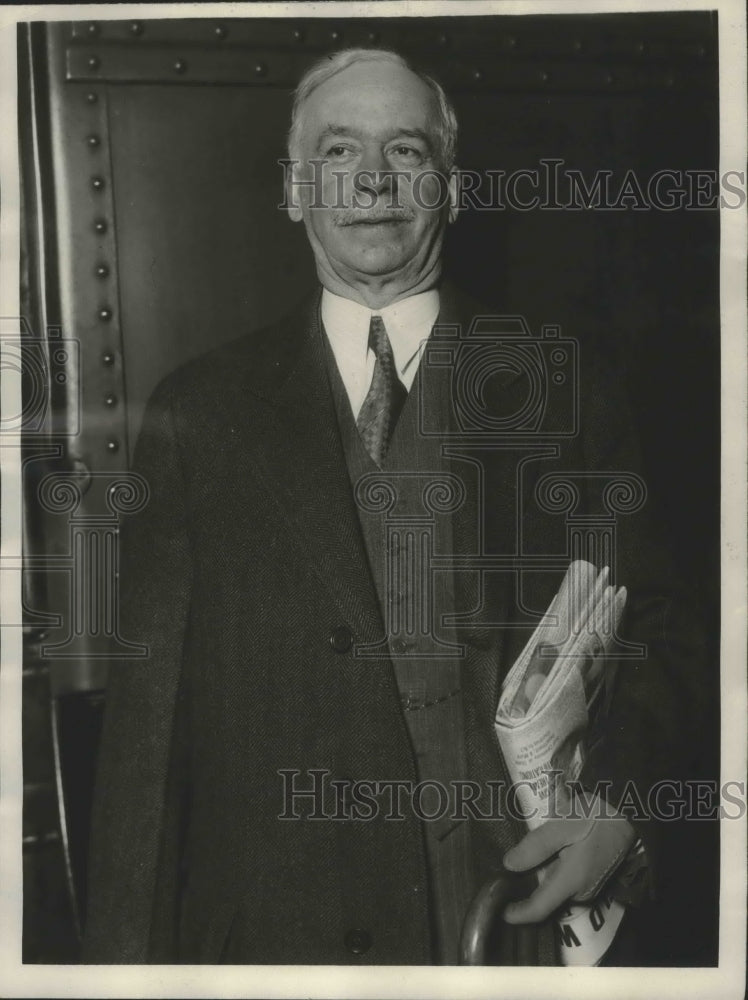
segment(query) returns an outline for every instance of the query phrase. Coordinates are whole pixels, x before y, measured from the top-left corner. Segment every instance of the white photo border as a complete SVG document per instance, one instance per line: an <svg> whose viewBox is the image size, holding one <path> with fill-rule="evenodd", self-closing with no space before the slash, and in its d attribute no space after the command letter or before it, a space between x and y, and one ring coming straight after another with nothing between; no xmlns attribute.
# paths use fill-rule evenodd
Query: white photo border
<svg viewBox="0 0 748 1000"><path fill-rule="evenodd" d="M22 891L21 629L4 626L0 682L0 995L23 997L363 997L493 998L498 996L572 998L600 996L630 1000L640 997L716 998L744 996L746 951L746 819L721 823L721 850L719 966L707 969L631 968L446 968L310 966L117 966L23 965L21 961ZM138 18L311 18L448 16L623 13L717 10L719 21L720 173L746 170L746 12L743 0L620 0L420 0L416 2L384 2L17 5L0 5L0 119L3 141L0 145L0 316L19 316L19 191L17 129L16 25L25 21L100 20ZM721 210L721 583L721 781L746 779L746 566L746 329L746 204ZM20 441L4 437L0 451L2 470L2 561L17 566L21 553ZM0 622L21 620L20 571L3 571L0 592ZM3 413L20 413L20 376L3 368L0 389Z"/></svg>

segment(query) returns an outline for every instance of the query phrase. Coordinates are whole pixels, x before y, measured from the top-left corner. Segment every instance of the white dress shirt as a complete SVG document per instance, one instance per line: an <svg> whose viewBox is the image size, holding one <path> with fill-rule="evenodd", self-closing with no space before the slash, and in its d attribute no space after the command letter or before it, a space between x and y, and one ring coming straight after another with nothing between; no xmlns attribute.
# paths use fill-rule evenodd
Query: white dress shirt
<svg viewBox="0 0 748 1000"><path fill-rule="evenodd" d="M439 313L439 295L436 289L417 294L379 310L373 310L324 289L321 302L321 318L350 402L353 415L356 420L370 387L376 360L374 353L367 348L371 315L381 315L391 344L399 378L409 391L413 383L423 350Z"/></svg>

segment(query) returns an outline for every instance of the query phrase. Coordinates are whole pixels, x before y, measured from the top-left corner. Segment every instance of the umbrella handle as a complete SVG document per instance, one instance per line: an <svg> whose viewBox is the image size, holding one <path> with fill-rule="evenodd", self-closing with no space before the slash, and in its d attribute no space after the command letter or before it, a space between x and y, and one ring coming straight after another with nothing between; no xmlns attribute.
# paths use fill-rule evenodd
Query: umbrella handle
<svg viewBox="0 0 748 1000"><path fill-rule="evenodd" d="M516 876L504 872L484 884L473 899L465 917L462 930L460 946L460 965L484 965L488 933L498 912L502 910L506 904L516 898L520 883Z"/></svg>

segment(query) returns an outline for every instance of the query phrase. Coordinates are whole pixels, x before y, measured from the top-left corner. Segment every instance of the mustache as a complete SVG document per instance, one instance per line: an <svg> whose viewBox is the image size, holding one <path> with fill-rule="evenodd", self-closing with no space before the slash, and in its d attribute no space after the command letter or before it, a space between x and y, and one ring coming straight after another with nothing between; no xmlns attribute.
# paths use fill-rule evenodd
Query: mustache
<svg viewBox="0 0 748 1000"><path fill-rule="evenodd" d="M371 225L389 222L412 222L415 216L414 210L408 207L403 206L386 208L358 209L351 208L338 210L333 213L332 221L334 225L341 227L356 225Z"/></svg>

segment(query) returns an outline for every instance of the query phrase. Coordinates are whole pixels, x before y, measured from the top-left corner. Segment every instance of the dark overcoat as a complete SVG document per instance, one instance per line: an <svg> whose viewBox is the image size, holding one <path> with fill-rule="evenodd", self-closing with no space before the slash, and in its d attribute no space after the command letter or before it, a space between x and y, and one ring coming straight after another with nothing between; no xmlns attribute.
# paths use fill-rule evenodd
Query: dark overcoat
<svg viewBox="0 0 748 1000"><path fill-rule="evenodd" d="M408 810L402 820L357 822L278 818L284 808L282 772L298 771L297 788L310 786L310 769L326 770L329 780L416 779L415 766L391 662L358 658L355 647L383 639L384 626L367 562L330 391L317 295L290 319L221 348L169 375L150 399L133 465L149 484L150 500L123 528L121 635L149 647L146 659L112 664L94 810L85 959L94 962L182 962L419 964L431 962L427 871L420 821ZM677 774L699 686L701 647L693 616L650 527L645 504L616 520L616 574L630 592L624 638L646 644L646 656L611 665L603 708L590 736L584 781L609 780L613 800L633 779L644 803L653 782ZM473 500L478 528L455 542L459 553L568 556L569 511L541 509L538 481L551 472L572 473L579 492L572 514L599 513L594 473L641 472L621 386L596 349L580 349L572 401L553 398L535 432L509 433L501 446L475 447L463 468L480 468ZM526 573L465 571L459 574L466 739L470 776L482 781L506 776L492 725L502 679L561 581L563 569ZM523 831L514 820L474 822L473 848L477 882L499 869L503 852ZM484 384L507 413L528 391L522 371L509 361ZM507 961L554 962L548 924L513 942ZM439 322L469 330L475 310L455 293L444 291ZM657 825L636 819L657 881ZM371 946L356 954L361 929Z"/></svg>

